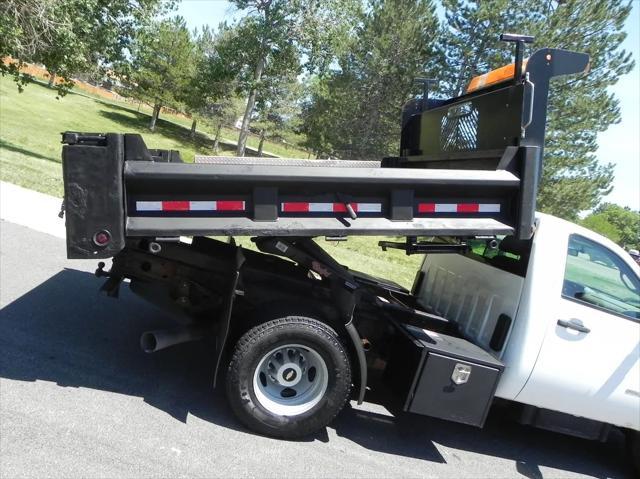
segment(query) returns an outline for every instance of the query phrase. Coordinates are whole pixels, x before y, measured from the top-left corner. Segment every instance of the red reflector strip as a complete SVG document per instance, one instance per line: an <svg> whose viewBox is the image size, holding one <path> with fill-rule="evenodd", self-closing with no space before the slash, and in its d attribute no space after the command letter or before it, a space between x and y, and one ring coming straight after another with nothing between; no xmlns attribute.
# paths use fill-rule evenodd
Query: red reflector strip
<svg viewBox="0 0 640 479"><path fill-rule="evenodd" d="M217 211L244 211L245 207L245 201L217 201Z"/></svg>
<svg viewBox="0 0 640 479"><path fill-rule="evenodd" d="M162 211L189 211L190 207L189 201L162 201Z"/></svg>
<svg viewBox="0 0 640 479"><path fill-rule="evenodd" d="M468 203L418 203L418 213L499 213L501 210L500 204L490 204Z"/></svg>
<svg viewBox="0 0 640 479"><path fill-rule="evenodd" d="M340 213L347 213L348 211L346 205L343 203L333 203L332 207L333 211L333 212ZM357 203L352 203L351 205L352 209L356 212L358 211Z"/></svg>
<svg viewBox="0 0 640 479"><path fill-rule="evenodd" d="M301 202L286 202L281 204L282 211L287 213L300 212L309 212L309 203Z"/></svg>
<svg viewBox="0 0 640 479"><path fill-rule="evenodd" d="M463 203L461 204L457 204L457 212L462 213L474 213L479 211L479 204L467 203Z"/></svg>
<svg viewBox="0 0 640 479"><path fill-rule="evenodd" d="M281 211L284 213L346 213L348 212L345 204L340 202L329 203L293 202L283 202L281 205ZM382 203L373 203L353 202L349 203L355 212L368 213L382 213Z"/></svg>
<svg viewBox="0 0 640 479"><path fill-rule="evenodd" d="M186 211L244 211L246 207L245 201L227 200L221 201L136 201L136 211L140 212L161 211L165 212Z"/></svg>
<svg viewBox="0 0 640 479"><path fill-rule="evenodd" d="M419 203L418 206L418 212L421 213L431 213L435 212L436 203Z"/></svg>

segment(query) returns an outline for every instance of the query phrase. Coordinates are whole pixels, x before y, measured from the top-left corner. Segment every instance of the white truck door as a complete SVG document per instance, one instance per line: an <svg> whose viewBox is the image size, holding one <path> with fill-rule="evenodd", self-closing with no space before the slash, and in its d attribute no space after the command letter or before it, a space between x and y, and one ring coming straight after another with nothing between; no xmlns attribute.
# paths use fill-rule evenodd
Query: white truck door
<svg viewBox="0 0 640 479"><path fill-rule="evenodd" d="M537 360L529 380L515 399L519 402L634 429L640 430L640 281L634 269L615 252L596 241L573 233L569 238L562 291L552 292L554 296L540 299L558 304L553 318L535 318L539 320L548 319L548 328Z"/></svg>

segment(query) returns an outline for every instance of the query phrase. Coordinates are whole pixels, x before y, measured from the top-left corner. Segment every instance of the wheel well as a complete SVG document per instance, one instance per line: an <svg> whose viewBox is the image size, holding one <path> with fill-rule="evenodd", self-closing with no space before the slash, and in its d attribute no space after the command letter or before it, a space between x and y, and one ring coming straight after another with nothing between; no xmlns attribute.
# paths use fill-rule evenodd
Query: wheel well
<svg viewBox="0 0 640 479"><path fill-rule="evenodd" d="M353 382L357 385L361 383L361 366L353 339L341 319L337 310L331 305L322 301L312 300L303 301L297 298L262 303L254 307L250 313L244 317L234 316L232 320L230 334L224 347L223 364L228 362L234 346L243 334L254 327L272 320L292 316L308 317L320 321L335 331L347 349L351 365Z"/></svg>
<svg viewBox="0 0 640 479"><path fill-rule="evenodd" d="M254 307L250 313L246 317L234 322L242 331L240 335L256 325L275 319L288 316L302 316L312 318L326 324L340 334L341 324L336 310L330 305L314 300L306 301L296 298L294 299L280 300L262 303Z"/></svg>

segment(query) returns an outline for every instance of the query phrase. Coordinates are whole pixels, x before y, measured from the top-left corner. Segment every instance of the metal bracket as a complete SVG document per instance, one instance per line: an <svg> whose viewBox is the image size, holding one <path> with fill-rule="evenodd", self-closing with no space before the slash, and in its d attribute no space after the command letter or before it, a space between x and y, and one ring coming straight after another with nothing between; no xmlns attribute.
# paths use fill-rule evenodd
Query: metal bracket
<svg viewBox="0 0 640 479"><path fill-rule="evenodd" d="M428 78L424 78L420 77L414 79L414 83L421 85L423 90L422 93L421 108L424 112L428 107L428 96L429 90L432 85L437 85L438 81L436 79Z"/></svg>
<svg viewBox="0 0 640 479"><path fill-rule="evenodd" d="M468 252L469 246L465 243L454 244L442 243L418 242L416 237L406 237L405 243L388 241L379 241L378 245L383 251L387 251L388 248L404 250L407 255L418 254L439 254L462 253Z"/></svg>
<svg viewBox="0 0 640 479"><path fill-rule="evenodd" d="M533 43L534 37L532 36L517 34L504 33L500 35L500 41L511 42L516 42L515 57L514 80L516 82L521 81L524 52L524 43Z"/></svg>
<svg viewBox="0 0 640 479"><path fill-rule="evenodd" d="M528 71L525 75L525 85L530 88L530 96L528 117L527 121L521 128L521 137L525 139L526 129L532 122L533 120L534 101L535 93L535 85L530 79L530 75Z"/></svg>

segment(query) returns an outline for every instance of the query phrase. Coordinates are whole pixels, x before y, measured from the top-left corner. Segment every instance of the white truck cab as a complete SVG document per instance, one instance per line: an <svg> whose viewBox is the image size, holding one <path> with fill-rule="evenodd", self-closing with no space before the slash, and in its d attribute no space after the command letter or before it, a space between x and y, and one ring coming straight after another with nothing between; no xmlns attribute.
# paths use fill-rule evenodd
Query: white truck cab
<svg viewBox="0 0 640 479"><path fill-rule="evenodd" d="M611 424L634 432L640 430L640 274L638 266L622 248L600 235L574 224L545 214L538 214L533 240L526 242L506 238L497 248L476 247L467 255L427 255L422 266L423 278L416 294L423 307L454 322L466 339L480 346L504 363L505 367L495 396L529 406L541 427L575 433L584 437L601 438ZM586 419L587 426L572 431L565 420L555 428L549 418L559 413ZM548 413L543 419L539 411Z"/></svg>

